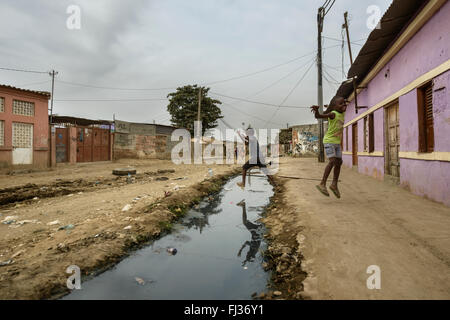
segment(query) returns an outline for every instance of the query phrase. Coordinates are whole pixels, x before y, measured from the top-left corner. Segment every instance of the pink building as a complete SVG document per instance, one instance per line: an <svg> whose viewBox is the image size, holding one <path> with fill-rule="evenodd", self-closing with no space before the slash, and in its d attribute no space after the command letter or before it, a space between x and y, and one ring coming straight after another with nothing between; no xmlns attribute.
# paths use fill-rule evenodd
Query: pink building
<svg viewBox="0 0 450 320"><path fill-rule="evenodd" d="M0 167L22 166L39 167L46 167L50 164L49 155L49 134L48 101L50 98L50 93L46 92L40 92L17 88L5 85L0 85Z"/></svg>
<svg viewBox="0 0 450 320"><path fill-rule="evenodd" d="M356 77L357 105L362 108L355 109L355 92L353 83L343 83L336 94L346 97L350 102L345 118L343 161L346 166L356 168L359 172L376 178L393 180L416 194L450 206L450 24L450 2L443 0L394 0L391 6L381 20L381 29L376 29L372 32L349 71L348 78Z"/></svg>

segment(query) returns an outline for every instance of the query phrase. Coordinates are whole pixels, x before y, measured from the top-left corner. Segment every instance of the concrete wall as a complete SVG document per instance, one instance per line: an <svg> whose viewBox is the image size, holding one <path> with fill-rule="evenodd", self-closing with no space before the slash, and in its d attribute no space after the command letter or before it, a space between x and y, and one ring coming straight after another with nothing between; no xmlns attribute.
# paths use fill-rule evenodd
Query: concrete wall
<svg viewBox="0 0 450 320"><path fill-rule="evenodd" d="M450 2L447 2L418 32L385 66L370 82L365 90L358 95L358 104L371 107L390 96L432 69L441 65L450 59ZM408 188L414 193L450 205L450 161L436 161L401 158L400 163L400 181L401 185ZM450 82L450 71L446 71L432 80L434 84L433 95L434 128L435 144L434 152L450 152L450 94L449 90ZM419 140L417 87L409 92L399 97L400 139L400 152L419 152ZM360 155L358 159L358 171L363 174L370 175L380 179L384 178L384 157ZM380 108L374 112L375 151L380 154L385 152L384 137L384 109ZM362 153L364 144L363 119L358 121L358 151ZM346 123L358 116L355 112L353 100L348 108L345 118ZM343 158L345 166L352 167L352 158L351 154L345 154ZM348 153L352 151L351 124L348 131ZM366 110L361 108L360 113ZM347 151L346 145L343 150Z"/></svg>
<svg viewBox="0 0 450 320"><path fill-rule="evenodd" d="M157 134L157 125L149 124L132 123L121 121L116 121L115 125L114 144L114 159L128 158L147 159L170 159L172 147L178 143L176 142L172 142L170 134ZM169 132L166 129L165 132Z"/></svg>
<svg viewBox="0 0 450 320"><path fill-rule="evenodd" d="M12 155L13 148L12 143L12 123L15 122L33 124L33 164L26 167L36 167L40 168L49 166L49 157L50 153L49 144L48 102L47 98L41 95L26 92L9 88L0 87L0 97L4 98L5 102L4 112L0 112L0 120L4 120L4 145L0 147L0 167L11 167L13 162ZM34 103L34 116L30 116L14 115L12 112L13 100L22 100Z"/></svg>
<svg viewBox="0 0 450 320"><path fill-rule="evenodd" d="M308 154L313 155L318 155L319 141L319 126L316 122L316 124L312 124L293 126L291 127L292 131L292 155L306 155ZM327 122L324 122L324 132L326 132L328 127Z"/></svg>

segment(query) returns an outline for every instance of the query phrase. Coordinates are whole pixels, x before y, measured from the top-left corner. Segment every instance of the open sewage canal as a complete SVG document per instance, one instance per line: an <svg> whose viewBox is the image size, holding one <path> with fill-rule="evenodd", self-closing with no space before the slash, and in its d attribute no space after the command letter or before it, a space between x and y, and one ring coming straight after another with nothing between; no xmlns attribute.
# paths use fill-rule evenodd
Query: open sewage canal
<svg viewBox="0 0 450 320"><path fill-rule="evenodd" d="M251 185L248 181L244 192L235 184L243 178L239 176L228 181L219 193L205 199L197 206L189 211L183 218L173 225L172 232L144 248L134 252L111 269L81 284L82 290L74 290L63 298L75 300L88 299L135 299L178 300L191 299L220 300L251 299L252 293L266 291L271 275L263 269L263 252L267 249L263 236L265 232L264 226L259 221L274 192L267 179L262 177L251 177ZM176 254L170 253L170 248L176 248Z"/></svg>

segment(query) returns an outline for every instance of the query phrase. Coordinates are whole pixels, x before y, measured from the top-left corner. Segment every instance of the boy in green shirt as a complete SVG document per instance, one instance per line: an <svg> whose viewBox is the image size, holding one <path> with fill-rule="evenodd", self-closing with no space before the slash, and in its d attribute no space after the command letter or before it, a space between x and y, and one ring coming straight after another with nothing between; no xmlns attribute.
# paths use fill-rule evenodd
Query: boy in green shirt
<svg viewBox="0 0 450 320"><path fill-rule="evenodd" d="M319 106L312 106L310 111L314 112L316 119L328 119L328 130L323 140L325 153L329 159L329 164L326 166L322 180L320 184L315 187L323 194L329 196L326 186L327 180L334 166L334 172L333 181L330 188L337 198L340 198L340 193L338 187L338 183L341 167L343 162L342 159L342 153L341 144L343 133L344 120L347 103L343 97L335 96L331 101L329 106L323 115L319 113Z"/></svg>

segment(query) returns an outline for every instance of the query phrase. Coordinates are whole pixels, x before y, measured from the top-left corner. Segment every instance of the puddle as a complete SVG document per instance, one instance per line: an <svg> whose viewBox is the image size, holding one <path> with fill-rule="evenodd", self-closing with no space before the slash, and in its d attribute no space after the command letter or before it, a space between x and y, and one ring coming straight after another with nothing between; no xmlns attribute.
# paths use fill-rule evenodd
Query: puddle
<svg viewBox="0 0 450 320"><path fill-rule="evenodd" d="M262 253L267 249L263 236L265 230L262 224L258 221L273 194L273 189L266 179L252 177L251 185L247 185L245 192L235 185L242 177L234 177L211 199L206 198L197 208L190 210L188 214L174 226L172 233L135 252L111 269L94 278L82 283L82 289L74 291L62 299L135 299L178 300L191 299L222 300L251 299L252 293L266 291L270 275L262 269L263 258ZM167 248L176 248L177 252L174 256L168 252Z"/></svg>

